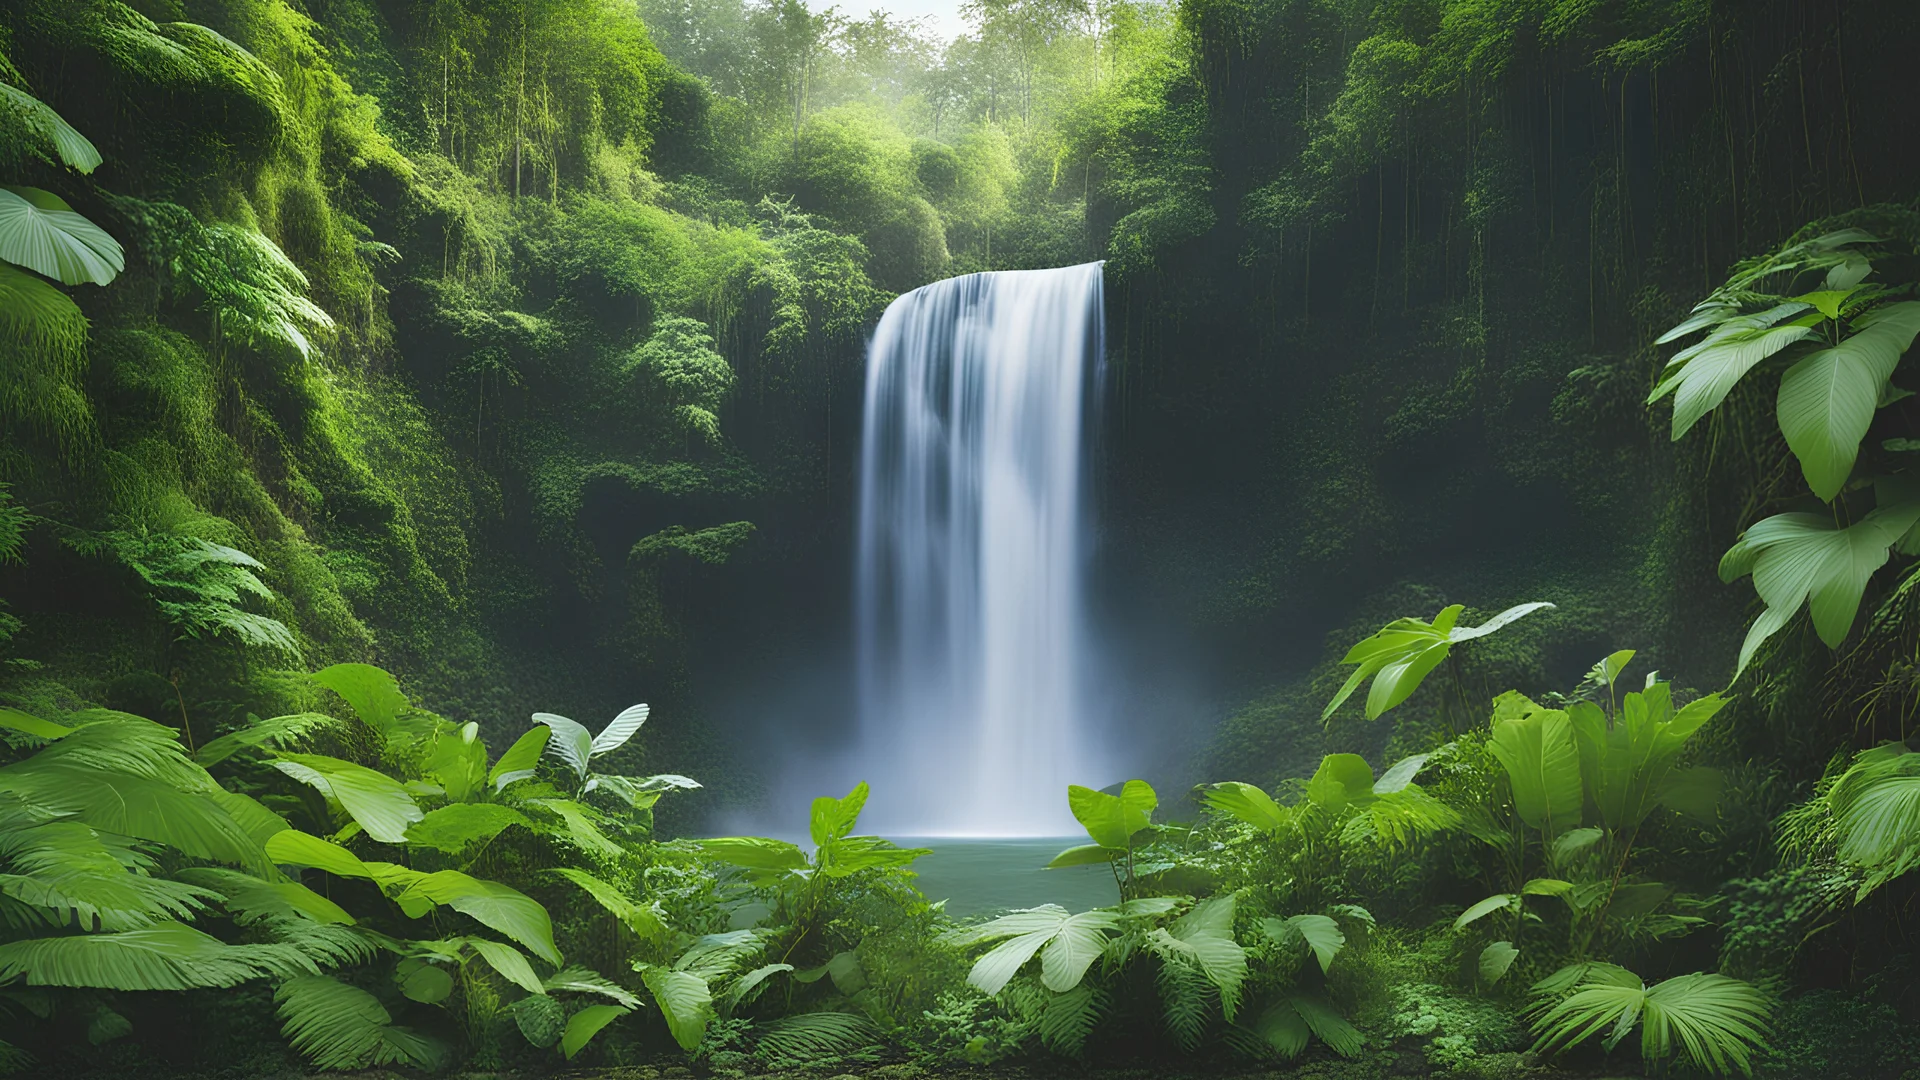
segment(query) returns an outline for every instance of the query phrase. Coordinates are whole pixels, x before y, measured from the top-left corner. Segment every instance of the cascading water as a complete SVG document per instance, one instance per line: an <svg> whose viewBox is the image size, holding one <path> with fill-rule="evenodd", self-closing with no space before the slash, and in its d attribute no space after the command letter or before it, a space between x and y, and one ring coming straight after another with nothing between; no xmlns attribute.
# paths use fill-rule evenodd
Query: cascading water
<svg viewBox="0 0 1920 1080"><path fill-rule="evenodd" d="M1100 263L1059 269L975 274L934 283L895 299L876 328L867 375L858 518L857 621L861 714L857 764L873 785L870 824L903 835L1064 835L1078 830L1066 808L1065 785L1105 783L1082 689L1091 667L1083 596L1088 533L1084 454L1103 350L1103 287Z"/></svg>

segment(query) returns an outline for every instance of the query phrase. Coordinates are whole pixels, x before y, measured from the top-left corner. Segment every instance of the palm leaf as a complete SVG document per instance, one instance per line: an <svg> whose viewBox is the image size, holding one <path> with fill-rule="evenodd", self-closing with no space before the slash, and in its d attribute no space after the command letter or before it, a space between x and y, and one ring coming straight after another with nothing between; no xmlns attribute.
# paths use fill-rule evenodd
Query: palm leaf
<svg viewBox="0 0 1920 1080"><path fill-rule="evenodd" d="M1885 882L1920 867L1920 755L1896 744L1861 753L1833 785L1827 796L1839 840L1838 853L1841 859L1868 872L1858 892L1861 898Z"/></svg>
<svg viewBox="0 0 1920 1080"><path fill-rule="evenodd" d="M433 1069L443 1059L445 1050L436 1042L393 1024L391 1016L373 995L329 976L317 975L286 981L274 992L285 1034L295 1048L321 1069L340 1070L402 1064Z"/></svg>
<svg viewBox="0 0 1920 1080"><path fill-rule="evenodd" d="M879 1044L884 1036L865 1016L835 1012L819 1012L787 1017L770 1025L758 1042L757 1052L767 1063L776 1067L790 1067L824 1059L844 1057Z"/></svg>
<svg viewBox="0 0 1920 1080"><path fill-rule="evenodd" d="M313 962L296 950L276 945L232 946L179 922L157 922L150 926L125 932L18 940L0 946L0 981L22 979L28 986L52 986L135 991L229 987L261 977L316 972Z"/></svg>

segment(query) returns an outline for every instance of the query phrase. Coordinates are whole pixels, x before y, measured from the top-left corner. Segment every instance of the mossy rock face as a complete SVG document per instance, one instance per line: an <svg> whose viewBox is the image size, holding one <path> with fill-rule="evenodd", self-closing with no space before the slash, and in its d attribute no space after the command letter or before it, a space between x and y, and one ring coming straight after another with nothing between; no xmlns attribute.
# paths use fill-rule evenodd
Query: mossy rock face
<svg viewBox="0 0 1920 1080"><path fill-rule="evenodd" d="M258 58L218 32L194 22L158 22L114 0L26 0L12 15L16 53L56 94L64 114L114 160L137 166L148 184L170 172L180 176L185 170L232 174L235 165L258 164L290 134L291 118L279 76Z"/></svg>

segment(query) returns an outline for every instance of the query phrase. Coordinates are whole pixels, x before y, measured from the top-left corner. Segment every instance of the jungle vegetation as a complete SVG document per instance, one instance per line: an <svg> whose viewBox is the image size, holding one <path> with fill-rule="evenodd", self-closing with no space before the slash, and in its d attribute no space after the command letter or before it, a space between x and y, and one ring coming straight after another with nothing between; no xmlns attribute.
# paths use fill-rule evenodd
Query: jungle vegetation
<svg viewBox="0 0 1920 1080"><path fill-rule="evenodd" d="M722 1074L1149 1062L1347 1077L1595 1073L1910 1076L1920 1055L1912 912L1920 881L1920 409L1911 343L1920 331L1920 154L1905 136L1920 10L1897 0L972 0L952 42L910 21L771 0L0 0L0 1068L498 1069L655 1064ZM939 277L1106 259L1111 316L1102 574L1131 582L1136 667L1183 663L1223 691L1142 699L1132 738L1178 768L1061 791L1088 838L1053 861L1112 871L1112 904L954 919L915 887L916 850L858 831L869 784L783 810L806 841L708 834L726 812L762 798L766 766L726 737L718 690L750 670L797 663L839 609L865 335L891 296Z"/></svg>

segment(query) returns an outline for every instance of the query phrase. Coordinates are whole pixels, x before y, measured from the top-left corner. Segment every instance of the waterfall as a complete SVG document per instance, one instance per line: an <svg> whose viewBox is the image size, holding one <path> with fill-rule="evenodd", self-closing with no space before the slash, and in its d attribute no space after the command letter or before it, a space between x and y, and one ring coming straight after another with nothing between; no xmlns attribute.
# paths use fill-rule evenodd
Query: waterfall
<svg viewBox="0 0 1920 1080"><path fill-rule="evenodd" d="M875 329L867 375L859 497L856 617L860 711L856 763L873 785L871 824L905 835L1066 835L1079 829L1066 809L1065 785L1106 783L1084 699L1091 666L1084 602L1089 529L1085 455L1103 352L1103 287L1100 263L1050 270L981 273L938 282L896 298Z"/></svg>

